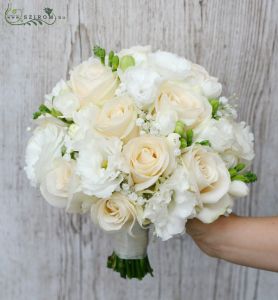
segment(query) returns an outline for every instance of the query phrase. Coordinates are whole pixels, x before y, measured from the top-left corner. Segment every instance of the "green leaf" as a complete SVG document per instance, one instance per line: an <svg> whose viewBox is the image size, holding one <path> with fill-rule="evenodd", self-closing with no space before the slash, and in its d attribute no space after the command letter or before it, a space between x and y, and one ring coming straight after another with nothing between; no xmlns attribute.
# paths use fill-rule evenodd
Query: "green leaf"
<svg viewBox="0 0 278 300"><path fill-rule="evenodd" d="M199 144L204 146L208 146L211 147L211 144L209 140L202 140L204 141L196 142L196 144Z"/></svg>
<svg viewBox="0 0 278 300"><path fill-rule="evenodd" d="M66 153L67 148L66 147L64 144L61 148L61 154L63 157Z"/></svg>
<svg viewBox="0 0 278 300"><path fill-rule="evenodd" d="M114 51L110 51L108 61L110 67L112 67L112 62L114 55Z"/></svg>
<svg viewBox="0 0 278 300"><path fill-rule="evenodd" d="M243 163L239 163L239 164L235 166L235 170L238 172L242 171L245 167L246 165Z"/></svg>

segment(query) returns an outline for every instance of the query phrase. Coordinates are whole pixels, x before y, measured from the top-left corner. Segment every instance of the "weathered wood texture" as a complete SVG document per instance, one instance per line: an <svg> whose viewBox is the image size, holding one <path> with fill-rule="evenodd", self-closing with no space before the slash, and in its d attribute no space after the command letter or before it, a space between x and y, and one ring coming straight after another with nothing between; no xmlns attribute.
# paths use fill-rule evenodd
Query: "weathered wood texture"
<svg viewBox="0 0 278 300"><path fill-rule="evenodd" d="M0 299L7 300L21 299L34 300L65 299L69 300L98 299L104 300L119 299L171 299L206 300L212 299L241 300L278 299L278 274L238 266L204 256L187 236L166 242L152 241L149 248L150 259L155 270L155 278L147 278L141 282L121 280L118 275L105 268L106 256L111 252L109 240L102 231L95 228L88 217L70 216L59 210L51 207L41 199L39 192L30 187L23 170L24 162L24 150L28 136L26 128L30 123L31 115L44 96L61 77L66 78L68 70L89 56L91 45L96 43L115 50L137 44L151 44L155 47L173 51L203 65L223 82L225 95L237 94L240 117L248 121L254 129L256 140L256 160L254 168L260 179L253 187L250 197L237 203L237 212L244 215L270 215L278 213L278 201L276 189L278 184L278 162L277 158L278 140L278 103L277 99L278 89L277 23L278 3L273 0L202 0L198 1L190 0L142 0L40 1L30 0L14 1L14 7L24 8L26 12L39 12L46 6L54 8L56 14L66 15L67 20L58 22L52 26L10 26L2 18L7 5L8 1L1 1L0 57L1 139L1 169L0 250Z"/></svg>

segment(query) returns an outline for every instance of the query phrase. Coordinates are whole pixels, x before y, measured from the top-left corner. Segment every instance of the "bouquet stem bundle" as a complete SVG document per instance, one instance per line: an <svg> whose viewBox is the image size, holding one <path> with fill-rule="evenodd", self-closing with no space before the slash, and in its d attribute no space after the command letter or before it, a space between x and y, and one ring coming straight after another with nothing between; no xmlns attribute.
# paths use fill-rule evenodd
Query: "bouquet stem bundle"
<svg viewBox="0 0 278 300"><path fill-rule="evenodd" d="M111 269L112 269L120 274L122 278L128 278L130 279L135 278L141 280L145 277L145 275L149 274L153 277L153 270L150 265L149 260L147 254L144 258L138 259L123 259L118 256L114 251L111 256L108 257L107 263L107 267Z"/></svg>
<svg viewBox="0 0 278 300"><path fill-rule="evenodd" d="M148 230L142 228L136 221L131 228L133 229L125 227L120 230L116 232L111 236L114 250L111 256L108 257L107 264L108 268L112 269L120 274L122 278L130 278L128 279L136 278L140 280L144 278L148 274L153 275L153 270L150 265L147 253L148 239Z"/></svg>

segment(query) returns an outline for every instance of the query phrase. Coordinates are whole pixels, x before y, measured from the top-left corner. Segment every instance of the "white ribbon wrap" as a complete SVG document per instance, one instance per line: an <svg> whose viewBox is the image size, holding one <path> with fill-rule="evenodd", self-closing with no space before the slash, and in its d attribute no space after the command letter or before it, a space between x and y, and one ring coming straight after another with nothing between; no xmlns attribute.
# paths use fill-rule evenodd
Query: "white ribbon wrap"
<svg viewBox="0 0 278 300"><path fill-rule="evenodd" d="M143 228L136 222L133 227L131 234L128 232L127 228L123 228L120 230L112 233L113 248L115 252L120 258L125 259L141 259L145 257L147 253L148 239L148 230Z"/></svg>

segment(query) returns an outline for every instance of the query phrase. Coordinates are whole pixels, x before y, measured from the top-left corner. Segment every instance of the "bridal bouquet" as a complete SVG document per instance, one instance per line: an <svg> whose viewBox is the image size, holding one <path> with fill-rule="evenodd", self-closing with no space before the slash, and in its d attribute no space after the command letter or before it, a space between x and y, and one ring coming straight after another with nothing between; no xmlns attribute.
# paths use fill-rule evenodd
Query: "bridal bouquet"
<svg viewBox="0 0 278 300"><path fill-rule="evenodd" d="M93 56L72 70L68 81L60 80L33 116L36 126L27 146L25 171L33 186L39 186L41 193L47 202L70 213L89 213L93 222L109 233L113 244L113 253L108 258L107 266L120 273L121 277L142 279L148 273L152 275L152 270L147 256L148 230L152 226L154 234L165 241L184 232L186 221L194 217L205 223L211 223L221 215L231 214L234 198L246 196L248 192L247 184L256 180L256 175L248 170L254 156L253 135L245 123L236 121L236 110L225 96L221 96L222 86L215 77L211 77L204 68L172 53L161 51L152 52L150 47L137 46L114 53L99 47L93 47Z"/></svg>

